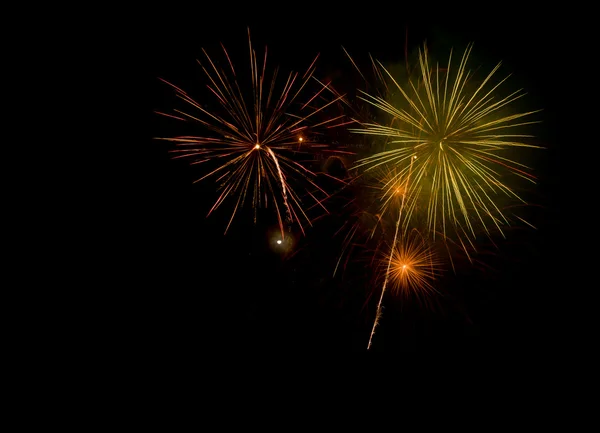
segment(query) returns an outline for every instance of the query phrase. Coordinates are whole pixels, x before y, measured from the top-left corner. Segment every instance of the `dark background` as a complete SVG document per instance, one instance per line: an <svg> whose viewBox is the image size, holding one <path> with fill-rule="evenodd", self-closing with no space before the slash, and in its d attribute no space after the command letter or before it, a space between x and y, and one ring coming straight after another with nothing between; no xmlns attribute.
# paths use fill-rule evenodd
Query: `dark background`
<svg viewBox="0 0 600 433"><path fill-rule="evenodd" d="M177 135L180 124L154 114L154 110L169 112L174 102L173 91L157 79L164 78L186 90L199 89L205 79L196 59L202 57L202 47L218 56L220 41L227 47L238 70L248 71L247 26L258 54L268 45L270 66L303 71L317 53L321 52L316 75L342 79L352 72L340 46L361 57L368 53L385 61L404 60L405 45L410 53L426 39L432 49L443 53L453 46L461 51L468 42L475 42L473 57L489 70L501 59L517 84L528 90L528 103L544 109L538 139L546 148L535 161L540 184L535 194L537 230L515 230L493 255L484 258L490 269L468 268L443 280L443 294L428 308L389 297L371 351L454 351L487 350L519 353L547 348L560 348L566 342L563 310L559 306L564 286L559 253L564 238L559 228L560 152L557 134L560 97L554 85L560 73L563 28L555 12L542 19L504 11L491 16L467 17L457 13L434 19L418 9L393 13L383 10L344 10L342 6L328 10L257 8L240 11L164 8L148 11L139 20L131 47L135 54L137 82L144 90L140 100L143 122L134 143L137 150L130 171L131 182L124 188L122 252L124 271L118 285L124 289L118 305L121 340L126 347L173 354L237 352L241 355L273 351L365 351L376 305L373 301L363 308L371 287L362 262L342 278L331 278L340 242L332 237L335 218L317 225L303 238L298 237L293 258L279 254L271 249L273 223L267 211L256 226L243 216L235 220L228 235L223 235L230 208L226 208L206 219L213 195L210 184L191 184L202 172L183 161L171 161L168 145L152 137Z"/></svg>

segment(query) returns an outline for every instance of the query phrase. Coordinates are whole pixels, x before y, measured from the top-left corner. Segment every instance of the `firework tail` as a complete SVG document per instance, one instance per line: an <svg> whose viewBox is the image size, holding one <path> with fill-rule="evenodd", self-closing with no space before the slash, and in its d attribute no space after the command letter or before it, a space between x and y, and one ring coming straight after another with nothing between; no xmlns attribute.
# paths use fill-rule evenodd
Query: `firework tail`
<svg viewBox="0 0 600 433"><path fill-rule="evenodd" d="M369 350L372 344L373 335L381 317L382 313L382 302L389 278L389 272L393 255L394 254L390 254L387 265L385 277L376 311L376 315L370 335L367 347L367 350ZM391 249L395 248L401 220L402 216L402 212L404 205L404 200L406 193L402 196L402 200L397 221L396 222L395 232ZM412 169L412 162L414 159L414 155L411 159L411 165L410 163L409 173L406 182L405 191L408 191L408 186Z"/></svg>

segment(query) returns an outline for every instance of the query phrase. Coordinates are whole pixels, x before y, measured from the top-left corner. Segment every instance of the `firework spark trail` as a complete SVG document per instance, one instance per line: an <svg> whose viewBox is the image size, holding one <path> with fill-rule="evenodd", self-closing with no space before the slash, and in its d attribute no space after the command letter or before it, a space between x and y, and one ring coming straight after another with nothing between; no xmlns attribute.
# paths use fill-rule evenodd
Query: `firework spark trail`
<svg viewBox="0 0 600 433"><path fill-rule="evenodd" d="M382 314L382 302L383 298L387 285L393 255L391 253L390 255L386 269L386 273L379 300L377 305L376 316L370 335L368 343L367 350L369 350L372 344L372 339L376 328L379 322L380 318ZM396 227L393 241L392 248L395 248L396 241L400 225L401 215L401 209L396 225Z"/></svg>
<svg viewBox="0 0 600 433"><path fill-rule="evenodd" d="M389 277L393 254L390 253L386 269L385 277L376 311L376 316L370 335L368 343L367 350L369 350L372 344L372 339L379 321L382 314L382 304L383 298L387 285ZM394 236L391 248L393 249L396 248L396 244L400 225L400 222L402 218L402 212L404 205L404 198L406 194L402 194L402 201L399 212L398 218L396 224ZM406 190L408 190L408 183L410 179L410 171L406 181ZM411 160L416 159L414 156ZM411 169L412 167L412 161L411 163Z"/></svg>
<svg viewBox="0 0 600 433"><path fill-rule="evenodd" d="M226 233L236 214L248 198L252 203L256 223L258 207L268 207L270 200L274 206L282 236L285 236L284 221L289 224L297 223L304 234L303 220L311 224L305 204L296 190L300 183L307 194L318 206L326 211L323 203L329 194L315 182L318 175L283 153L288 152L294 155L325 147L312 139L310 133L316 127L336 127L348 123L340 121L340 116L313 121L319 113L324 114L326 109L344 98L343 94L319 107L314 104L328 85L322 85L319 91L310 95L307 102L297 101L310 80L317 80L314 76L318 54L303 75L292 72L284 80L278 81L279 68L275 69L270 78L266 76L267 48L260 60L254 51L248 30L248 45L250 60L250 90L246 94L238 79L239 75L225 47L220 44L226 60L224 70L202 49L207 62L198 61L208 81L206 86L210 96L215 97L220 110L210 110L195 100L183 90L165 80L160 79L173 88L177 97L198 111L196 115L177 109L174 114L156 113L178 120L195 122L217 136L181 136L161 139L175 143L179 148L171 151L175 158L193 158L192 164L212 165L196 183L213 176L216 181L219 194L208 215L221 206L227 199L234 198L233 212L225 229ZM347 153L341 149L328 149L332 153ZM296 114L292 113L292 104L300 107Z"/></svg>
<svg viewBox="0 0 600 433"><path fill-rule="evenodd" d="M267 149L269 153L273 159L277 168L278 176L282 187L283 201L286 207L287 222L290 223L293 221L291 212L287 196L287 191L284 177L279 164L277 157L271 149ZM280 221L282 239L285 237L284 232L281 220Z"/></svg>

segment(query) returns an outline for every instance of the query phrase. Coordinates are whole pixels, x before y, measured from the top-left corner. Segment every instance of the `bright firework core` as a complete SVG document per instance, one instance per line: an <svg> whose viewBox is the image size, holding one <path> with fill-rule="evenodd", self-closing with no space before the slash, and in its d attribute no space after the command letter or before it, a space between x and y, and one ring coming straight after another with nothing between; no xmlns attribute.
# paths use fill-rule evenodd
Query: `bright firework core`
<svg viewBox="0 0 600 433"><path fill-rule="evenodd" d="M256 148L256 150L260 149L260 144L257 143L254 147L255 150Z"/></svg>

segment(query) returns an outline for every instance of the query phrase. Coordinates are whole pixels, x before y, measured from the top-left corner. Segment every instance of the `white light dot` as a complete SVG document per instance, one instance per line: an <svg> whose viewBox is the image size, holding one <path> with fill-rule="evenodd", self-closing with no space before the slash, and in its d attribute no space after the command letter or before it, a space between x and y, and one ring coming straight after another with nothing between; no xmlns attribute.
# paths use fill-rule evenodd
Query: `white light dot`
<svg viewBox="0 0 600 433"><path fill-rule="evenodd" d="M281 244L283 242L281 240L277 240L277 244Z"/></svg>

